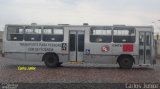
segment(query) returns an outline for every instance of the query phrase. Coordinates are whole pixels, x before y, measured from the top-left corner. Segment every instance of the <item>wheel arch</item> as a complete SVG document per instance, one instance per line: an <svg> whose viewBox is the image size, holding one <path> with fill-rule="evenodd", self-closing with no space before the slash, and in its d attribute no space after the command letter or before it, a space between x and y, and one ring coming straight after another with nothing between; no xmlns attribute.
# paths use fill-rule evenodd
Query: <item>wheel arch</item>
<svg viewBox="0 0 160 89"><path fill-rule="evenodd" d="M53 55L57 57L59 61L59 57L58 54L57 54L54 52L49 52L45 53L42 57L42 61L46 60L45 59L45 56L48 55Z"/></svg>
<svg viewBox="0 0 160 89"><path fill-rule="evenodd" d="M135 64L135 59L132 55L128 54L122 54L117 57L117 62L118 64L122 56L123 58L125 56L126 58L126 56L131 58L132 59L134 64Z"/></svg>

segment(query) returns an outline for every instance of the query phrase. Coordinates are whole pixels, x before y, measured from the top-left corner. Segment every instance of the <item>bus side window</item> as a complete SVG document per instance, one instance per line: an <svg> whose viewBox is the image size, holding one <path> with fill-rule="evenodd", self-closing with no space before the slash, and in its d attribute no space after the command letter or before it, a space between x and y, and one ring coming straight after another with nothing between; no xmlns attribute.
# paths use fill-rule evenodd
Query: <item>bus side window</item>
<svg viewBox="0 0 160 89"><path fill-rule="evenodd" d="M25 39L24 37L25 41L41 41L41 34L42 30L41 27L31 28L33 27L26 27L25 32Z"/></svg>
<svg viewBox="0 0 160 89"><path fill-rule="evenodd" d="M54 42L62 42L64 40L64 36L63 29L54 29L44 28L43 31L43 41Z"/></svg>
<svg viewBox="0 0 160 89"><path fill-rule="evenodd" d="M23 38L24 34L23 36L24 31L23 27L17 26L8 26L7 29L7 40L12 41L23 41Z"/></svg>
<svg viewBox="0 0 160 89"><path fill-rule="evenodd" d="M113 31L113 42L116 43L134 43L135 41L135 29L131 27L132 28L122 27L115 27Z"/></svg>
<svg viewBox="0 0 160 89"><path fill-rule="evenodd" d="M112 30L108 29L100 30L102 29L104 28L102 28L100 29L92 29L90 33L90 42L103 43L110 43L112 40Z"/></svg>

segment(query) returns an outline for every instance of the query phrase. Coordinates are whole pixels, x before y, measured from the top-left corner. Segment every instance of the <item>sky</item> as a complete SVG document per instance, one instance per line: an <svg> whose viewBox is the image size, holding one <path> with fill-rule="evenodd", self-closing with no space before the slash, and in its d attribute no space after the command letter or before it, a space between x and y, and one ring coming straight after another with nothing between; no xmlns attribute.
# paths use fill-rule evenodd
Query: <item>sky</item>
<svg viewBox="0 0 160 89"><path fill-rule="evenodd" d="M112 25L116 24L123 25L153 25L156 29L158 32L158 27L160 31L160 27L160 16L160 0L0 0L0 28L3 28L5 24L30 24L32 23L52 25L61 24L81 25L84 23L88 23L91 25Z"/></svg>

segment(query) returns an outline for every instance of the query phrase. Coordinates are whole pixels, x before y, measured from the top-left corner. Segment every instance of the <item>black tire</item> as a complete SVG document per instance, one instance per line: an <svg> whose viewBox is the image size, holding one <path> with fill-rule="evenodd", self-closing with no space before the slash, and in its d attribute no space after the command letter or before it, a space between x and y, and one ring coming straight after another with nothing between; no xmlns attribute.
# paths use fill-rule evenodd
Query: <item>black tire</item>
<svg viewBox="0 0 160 89"><path fill-rule="evenodd" d="M44 61L45 65L49 68L53 68L58 66L59 61L57 57L53 54L49 54L44 57Z"/></svg>
<svg viewBox="0 0 160 89"><path fill-rule="evenodd" d="M125 69L131 69L133 65L133 61L134 62L132 57L128 56L124 56L120 57L120 59L118 61L120 68Z"/></svg>

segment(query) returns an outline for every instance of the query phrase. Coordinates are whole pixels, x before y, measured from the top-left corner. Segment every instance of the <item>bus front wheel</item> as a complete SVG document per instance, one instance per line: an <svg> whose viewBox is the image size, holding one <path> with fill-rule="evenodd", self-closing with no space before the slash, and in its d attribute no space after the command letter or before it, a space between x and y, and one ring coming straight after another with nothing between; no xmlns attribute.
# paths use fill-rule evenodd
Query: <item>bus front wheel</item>
<svg viewBox="0 0 160 89"><path fill-rule="evenodd" d="M119 61L118 61L120 68L127 69L131 69L133 65L133 61L134 62L132 58L128 56L124 56L120 57Z"/></svg>
<svg viewBox="0 0 160 89"><path fill-rule="evenodd" d="M57 67L59 62L58 58L53 54L49 54L45 56L44 62L46 66L50 68Z"/></svg>

